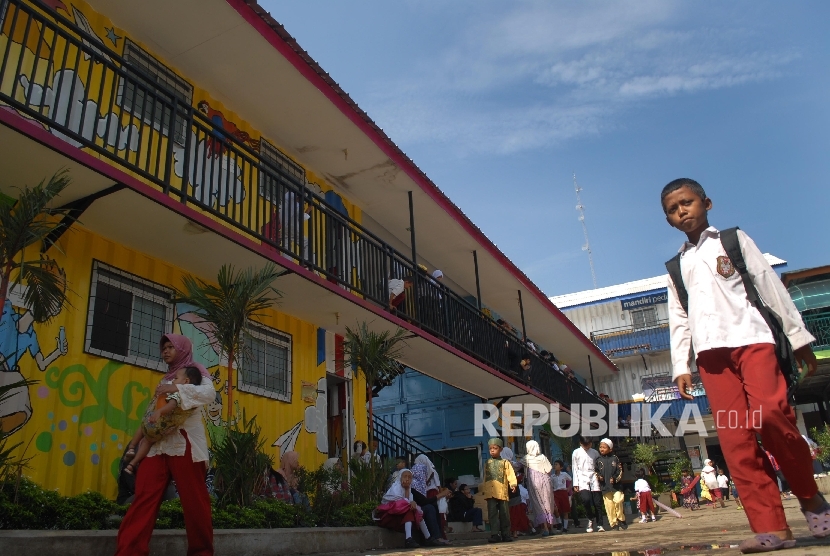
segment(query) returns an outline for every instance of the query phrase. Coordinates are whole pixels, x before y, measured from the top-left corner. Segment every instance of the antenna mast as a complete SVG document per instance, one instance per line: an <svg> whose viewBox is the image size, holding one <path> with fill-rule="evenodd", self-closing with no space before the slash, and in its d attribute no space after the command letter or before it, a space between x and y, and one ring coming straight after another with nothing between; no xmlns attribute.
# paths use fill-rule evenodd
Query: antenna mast
<svg viewBox="0 0 830 556"><path fill-rule="evenodd" d="M587 252L590 266L594 289L597 289L597 283L594 266L587 228L585 221L584 208L580 196L580 192L582 188L578 186L574 171L573 178L574 185L577 201L576 209L579 213L578 220L581 222L585 240L585 244L582 246L582 250Z"/></svg>

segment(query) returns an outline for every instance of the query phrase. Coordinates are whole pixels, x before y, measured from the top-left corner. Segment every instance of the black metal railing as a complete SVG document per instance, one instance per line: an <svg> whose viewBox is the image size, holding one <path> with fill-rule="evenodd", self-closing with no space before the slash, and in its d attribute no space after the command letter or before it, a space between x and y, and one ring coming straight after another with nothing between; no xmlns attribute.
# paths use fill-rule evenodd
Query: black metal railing
<svg viewBox="0 0 830 556"><path fill-rule="evenodd" d="M356 295L377 304L502 373L512 374L559 403L603 403L594 393L555 370L531 352L532 368L524 377L509 356L510 350L522 349L517 338L501 329L488 317L457 294L433 280L412 261L308 189L305 180L287 160L259 154L263 143L212 119L208 108L194 109L179 90L168 89L141 69L127 62L101 42L37 0L0 0L2 32L6 39L0 67L0 100L71 144L114 162L130 173L160 188L163 192L199 210L273 249L273 254L293 260ZM402 296L391 302L390 280L402 280L406 285Z"/></svg>
<svg viewBox="0 0 830 556"><path fill-rule="evenodd" d="M442 470L441 475L444 479L443 471L448 462L447 458L439 452L432 449L425 444L395 427L380 416L373 414L372 418L374 439L378 441L378 454L383 458L391 459L402 456L407 458L408 464L412 464L415 457L421 454L426 454L437 468Z"/></svg>
<svg viewBox="0 0 830 556"><path fill-rule="evenodd" d="M667 320L661 320L641 326L626 326L592 332L590 336L591 341L609 357L621 357L649 352L661 351L670 349L669 325Z"/></svg>

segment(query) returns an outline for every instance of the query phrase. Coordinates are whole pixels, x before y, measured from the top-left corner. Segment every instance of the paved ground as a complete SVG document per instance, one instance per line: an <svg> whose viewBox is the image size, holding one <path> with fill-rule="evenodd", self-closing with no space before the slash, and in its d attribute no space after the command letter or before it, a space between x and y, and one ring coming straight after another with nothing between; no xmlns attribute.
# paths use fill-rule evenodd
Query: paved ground
<svg viewBox="0 0 830 556"><path fill-rule="evenodd" d="M413 556L427 553L432 556L492 555L496 556L589 555L622 556L632 554L679 556L683 555L716 554L727 556L739 554L737 547L740 541L752 535L743 511L737 509L731 500L725 509L704 508L694 512L679 510L683 517L679 519L663 513L656 523L631 523L627 531L596 533L579 532L545 538L536 537L523 537L516 543L487 544L487 533L477 537L472 534L461 535L448 547L408 550L372 551L360 553L370 555L404 555ZM830 555L830 539L819 541L810 536L796 499L784 501L788 519L795 535L799 540L797 547L783 552L787 556Z"/></svg>

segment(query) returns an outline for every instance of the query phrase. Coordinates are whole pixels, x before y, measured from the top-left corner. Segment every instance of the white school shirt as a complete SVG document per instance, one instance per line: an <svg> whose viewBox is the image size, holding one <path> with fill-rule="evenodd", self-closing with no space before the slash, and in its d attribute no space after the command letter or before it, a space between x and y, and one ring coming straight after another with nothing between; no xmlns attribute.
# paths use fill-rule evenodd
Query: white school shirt
<svg viewBox="0 0 830 556"><path fill-rule="evenodd" d="M561 471L558 475L555 473L551 473L550 476L553 490L567 490L567 482L572 480L569 474L563 471Z"/></svg>
<svg viewBox="0 0 830 556"><path fill-rule="evenodd" d="M703 231L697 245L687 242L679 249L681 273L688 295L688 316L681 306L672 280L668 278L668 305L673 379L690 372L690 355L692 348L696 354L714 348L733 348L762 343L774 344L772 333L758 310L749 303L740 274L730 262L720 240L720 232L712 226ZM782 321L783 328L794 350L806 345L816 339L806 330L800 315L783 284L754 243L742 230L738 230L738 239L749 274L761 299Z"/></svg>
<svg viewBox="0 0 830 556"><path fill-rule="evenodd" d="M649 483L644 479L637 479L634 484L634 490L639 493L644 492L652 492Z"/></svg>
<svg viewBox="0 0 830 556"><path fill-rule="evenodd" d="M718 475L717 477L718 487L721 488L728 488L729 484L729 480L727 476L725 475Z"/></svg>
<svg viewBox="0 0 830 556"><path fill-rule="evenodd" d="M599 491L600 487L598 479L596 475L594 461L600 455L595 449L591 448L586 451L580 447L573 451L572 459L573 485L581 490Z"/></svg>
<svg viewBox="0 0 830 556"><path fill-rule="evenodd" d="M180 431L184 430L191 445L191 453L193 462L208 462L209 458L204 421L201 411L194 411L185 421L178 431L168 434L152 445L147 457L163 454L173 456L184 456L186 449L186 441ZM178 389L181 399L181 409L187 410L206 405L214 401L217 394L210 379L203 377L202 383L198 385L192 384L179 384ZM170 380L162 380L161 384L171 384Z"/></svg>

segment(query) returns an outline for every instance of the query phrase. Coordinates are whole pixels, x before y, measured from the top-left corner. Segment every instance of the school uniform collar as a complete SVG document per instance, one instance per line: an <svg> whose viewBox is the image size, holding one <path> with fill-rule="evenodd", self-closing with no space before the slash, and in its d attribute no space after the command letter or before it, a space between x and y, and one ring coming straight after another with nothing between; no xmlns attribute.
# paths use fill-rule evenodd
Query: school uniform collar
<svg viewBox="0 0 830 556"><path fill-rule="evenodd" d="M693 248L699 248L707 237L718 238L720 233L718 229L713 226L710 226L702 232L698 244L696 245L686 240L681 246L678 251L681 254Z"/></svg>

